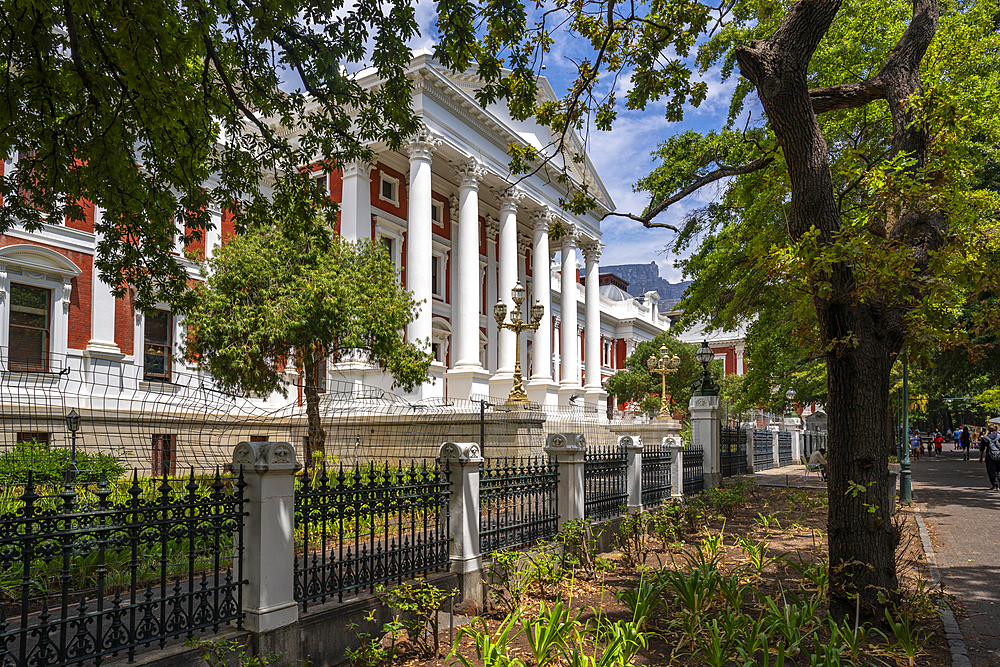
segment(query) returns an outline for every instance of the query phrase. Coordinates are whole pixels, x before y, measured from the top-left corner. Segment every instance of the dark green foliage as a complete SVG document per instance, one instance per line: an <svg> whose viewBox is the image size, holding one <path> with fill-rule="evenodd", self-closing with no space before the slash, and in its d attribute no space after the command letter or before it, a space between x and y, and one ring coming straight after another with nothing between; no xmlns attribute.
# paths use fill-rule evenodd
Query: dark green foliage
<svg viewBox="0 0 1000 667"><path fill-rule="evenodd" d="M8 486L21 486L26 484L29 470L33 473L33 483L37 485L51 485L64 483L71 466L71 449L67 446L54 447L47 443L28 442L16 444L0 456L0 484ZM78 449L76 455L77 473L77 481L83 483L94 483L99 481L103 472L108 483L115 481L123 475L126 469L122 462L113 454L101 452L92 453Z"/></svg>

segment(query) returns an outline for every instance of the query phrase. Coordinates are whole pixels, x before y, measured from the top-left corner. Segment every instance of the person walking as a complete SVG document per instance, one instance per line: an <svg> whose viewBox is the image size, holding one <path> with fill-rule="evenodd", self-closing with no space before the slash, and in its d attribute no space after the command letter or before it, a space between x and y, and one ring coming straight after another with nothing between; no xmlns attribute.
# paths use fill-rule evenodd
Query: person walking
<svg viewBox="0 0 1000 667"><path fill-rule="evenodd" d="M988 476L992 490L996 490L1000 489L998 485L998 470L1000 470L1000 433L997 433L997 424L989 424L986 435L979 441L980 451L980 463L985 461Z"/></svg>
<svg viewBox="0 0 1000 667"><path fill-rule="evenodd" d="M911 452L911 458L914 460L919 460L919 456L921 452L921 439L919 433L915 430L914 430L909 440Z"/></svg>
<svg viewBox="0 0 1000 667"><path fill-rule="evenodd" d="M971 439L968 426L964 426L960 434L960 447L963 453L963 460L970 460Z"/></svg>
<svg viewBox="0 0 1000 667"><path fill-rule="evenodd" d="M942 454L944 438L939 430L935 430L934 437L933 435L934 455L939 458Z"/></svg>

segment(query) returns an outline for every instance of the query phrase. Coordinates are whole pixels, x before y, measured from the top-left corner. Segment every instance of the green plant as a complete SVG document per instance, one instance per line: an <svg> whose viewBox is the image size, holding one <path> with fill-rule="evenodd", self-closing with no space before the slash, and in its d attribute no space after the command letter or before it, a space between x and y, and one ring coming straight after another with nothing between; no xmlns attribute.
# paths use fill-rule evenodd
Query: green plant
<svg viewBox="0 0 1000 667"><path fill-rule="evenodd" d="M376 622L374 616L376 611L372 610L365 617L365 628L359 632L357 623L348 623L346 627L347 631L353 634L359 644L358 648L346 647L345 652L345 657L353 667L378 667L382 665L391 666L395 653L396 642L404 627L398 616L391 621L382 625L382 633L390 637L390 644L388 648L384 647L380 637L375 636L370 632L372 625Z"/></svg>
<svg viewBox="0 0 1000 667"><path fill-rule="evenodd" d="M720 627L719 619L713 618L705 628L703 633L697 636L695 642L696 646L695 655L710 667L724 667L736 654L736 646L739 628L745 621L744 615L736 610L727 608L721 615L722 623Z"/></svg>
<svg viewBox="0 0 1000 667"><path fill-rule="evenodd" d="M706 502L711 509L716 513L728 519L732 517L735 510L743 506L749 498L742 492L741 487L712 487L703 492L705 494Z"/></svg>
<svg viewBox="0 0 1000 667"><path fill-rule="evenodd" d="M572 558L576 558L581 565L589 572L593 573L597 538L599 538L603 530L594 533L590 523L581 518L567 521L562 525L557 533L553 538L553 542L562 546L562 568L567 570Z"/></svg>
<svg viewBox="0 0 1000 667"><path fill-rule="evenodd" d="M626 606L632 613L632 621L638 625L641 630L647 629L654 612L663 605L662 594L662 584L657 581L651 581L642 577L637 588L616 590L614 595L618 601Z"/></svg>
<svg viewBox="0 0 1000 667"><path fill-rule="evenodd" d="M769 636L780 638L787 657L796 654L800 648L804 638L815 626L815 606L795 604L784 600L780 602L769 596L763 596L763 610Z"/></svg>
<svg viewBox="0 0 1000 667"><path fill-rule="evenodd" d="M273 667L281 658L283 654L269 653L258 656L251 652L248 645L241 645L239 641L225 638L217 638L213 639L185 639L185 645L197 648L209 667L228 667L230 663L230 656L235 653L240 667Z"/></svg>
<svg viewBox="0 0 1000 667"><path fill-rule="evenodd" d="M522 632L521 611L507 615L497 628L496 632L491 634L484 619L477 617L467 626L459 628L449 659L449 663L457 661L465 667L471 667L475 664L459 653L458 649L463 639L467 637L473 640L476 648L476 657L483 667L525 667L525 663L517 658L510 657L510 644ZM476 627L478 620L479 628Z"/></svg>
<svg viewBox="0 0 1000 667"><path fill-rule="evenodd" d="M634 565L644 564L650 551L649 538L651 521L648 513L637 511L623 518L619 527L619 533L615 540L625 559L629 564Z"/></svg>
<svg viewBox="0 0 1000 667"><path fill-rule="evenodd" d="M767 532L773 528L780 531L782 528L780 523L776 515L774 513L765 515L759 511L753 521L760 526Z"/></svg>
<svg viewBox="0 0 1000 667"><path fill-rule="evenodd" d="M578 620L581 612L577 612L576 616L571 616L570 605L565 603L561 599L556 601L552 608L547 608L542 602L537 616L524 622L525 636L534 658L536 667L549 667L554 664L559 653L564 651L569 640L578 624Z"/></svg>
<svg viewBox="0 0 1000 667"><path fill-rule="evenodd" d="M606 623L602 633L604 641L600 658L594 662L595 667L631 667L634 663L634 658L640 649L647 648L647 635L635 621L620 620L614 622Z"/></svg>
<svg viewBox="0 0 1000 667"><path fill-rule="evenodd" d="M752 575L754 581L759 581L764 570L771 565L783 559L783 555L773 556L768 556L769 552L768 543L764 540L755 542L748 538L741 535L736 535L735 540L740 547L743 553L744 565L742 569Z"/></svg>
<svg viewBox="0 0 1000 667"><path fill-rule="evenodd" d="M534 584L538 586L541 596L547 596L547 586L556 586L562 579L563 569L561 557L550 548L547 544L534 550L521 553L526 570L525 577L529 587Z"/></svg>
<svg viewBox="0 0 1000 667"><path fill-rule="evenodd" d="M425 657L439 654L437 613L443 602L450 597L459 593L458 589L446 592L425 581L403 582L388 589L380 585L376 590L376 596L386 605L412 615L412 618L402 618L402 624L412 645Z"/></svg>
<svg viewBox="0 0 1000 667"><path fill-rule="evenodd" d="M7 486L22 486L27 483L28 471L32 471L32 480L35 486L64 484L71 467L72 459L71 449L67 446L53 446L49 443L30 441L17 443L0 456L0 484ZM126 469L124 463L120 459L120 453L94 452L78 449L76 453L77 482L87 484L98 483L103 472L108 483L114 482L123 476Z"/></svg>
<svg viewBox="0 0 1000 667"><path fill-rule="evenodd" d="M859 659L869 628L867 624L859 624L859 619L856 615L853 627L849 617L845 617L839 624L832 618L827 618L830 634L829 647L837 647L841 654L847 652L852 663L856 663Z"/></svg>
<svg viewBox="0 0 1000 667"><path fill-rule="evenodd" d="M661 570L658 577L658 583L673 592L679 602L686 610L695 626L700 626L702 615L709 609L719 583L720 577L718 570L705 568L696 568L687 572L670 570Z"/></svg>
<svg viewBox="0 0 1000 667"><path fill-rule="evenodd" d="M512 551L497 551L492 554L487 570L487 580L489 588L489 599L495 604L505 610L508 615L514 615L518 613L522 606L525 594L531 584L531 568L520 552Z"/></svg>
<svg viewBox="0 0 1000 667"><path fill-rule="evenodd" d="M888 608L884 613L888 624L894 635L896 641L890 642L886 634L876 629L887 642L886 650L902 659L906 660L909 667L915 667L916 659L921 653L929 637L919 630L911 627L911 614L905 611L898 611L895 618Z"/></svg>
<svg viewBox="0 0 1000 667"><path fill-rule="evenodd" d="M684 504L671 501L662 505L651 517L652 531L655 537L665 545L679 540L683 535L684 515Z"/></svg>

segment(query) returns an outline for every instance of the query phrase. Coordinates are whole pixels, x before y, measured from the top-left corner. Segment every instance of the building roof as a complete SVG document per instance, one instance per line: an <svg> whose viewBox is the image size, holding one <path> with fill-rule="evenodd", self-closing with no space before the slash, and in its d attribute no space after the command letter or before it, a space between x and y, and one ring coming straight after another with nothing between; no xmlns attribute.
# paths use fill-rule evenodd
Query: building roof
<svg viewBox="0 0 1000 667"><path fill-rule="evenodd" d="M601 296L605 297L612 301L626 301L635 298L626 291L614 284L608 283L600 286L599 291Z"/></svg>

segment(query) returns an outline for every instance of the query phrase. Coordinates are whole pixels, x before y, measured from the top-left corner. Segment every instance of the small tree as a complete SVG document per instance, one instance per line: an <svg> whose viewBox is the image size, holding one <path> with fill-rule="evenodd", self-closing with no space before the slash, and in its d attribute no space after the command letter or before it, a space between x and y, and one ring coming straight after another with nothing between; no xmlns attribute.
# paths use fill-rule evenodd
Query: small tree
<svg viewBox="0 0 1000 667"><path fill-rule="evenodd" d="M672 405L685 407L691 395L691 388L701 373L701 366L694 358L695 346L679 341L666 334L661 334L652 340L639 343L634 351L626 360L626 368L618 371L608 379L607 390L621 402L642 402L645 408L654 407L659 410L660 402L667 397L659 396L662 387L660 377L650 372L646 362L650 356L659 356L660 346L666 346L668 356L677 355L682 361L677 371L666 376L666 393L670 395ZM654 394L659 398L654 401L650 400ZM713 375L718 375L717 369L713 368Z"/></svg>
<svg viewBox="0 0 1000 667"><path fill-rule="evenodd" d="M349 353L364 353L368 361L392 374L395 384L408 391L425 380L432 356L403 338L402 332L417 310L417 304L402 286L391 260L380 246L367 240L356 244L332 237L324 230L291 232L285 225L258 229L232 238L211 260L203 282L194 286L183 312L188 328L186 351L225 388L246 393L288 392L282 374L289 364L302 371L308 423L308 451L323 451L325 436L319 413L318 368L322 359L337 361Z"/></svg>

